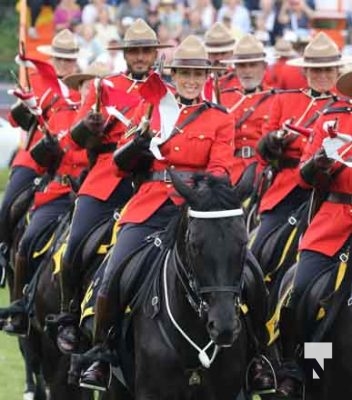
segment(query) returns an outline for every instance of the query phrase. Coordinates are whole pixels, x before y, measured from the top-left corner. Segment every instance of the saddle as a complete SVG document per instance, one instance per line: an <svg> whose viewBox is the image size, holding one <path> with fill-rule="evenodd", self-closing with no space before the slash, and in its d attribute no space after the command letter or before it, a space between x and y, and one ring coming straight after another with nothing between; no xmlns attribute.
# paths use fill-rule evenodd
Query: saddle
<svg viewBox="0 0 352 400"><path fill-rule="evenodd" d="M334 263L327 269L316 275L304 292L299 301L296 308L296 325L302 329L296 333L302 342L307 341L317 341L318 335L321 339L332 325L334 319L337 315L338 309L337 305L347 296L346 286L346 273L347 265L345 261L341 261L338 265ZM279 336L279 321L281 308L287 305L290 300L290 295L292 290L294 277L297 264L294 264L286 273L282 281L277 305L270 318L266 323L269 336L269 341L268 345L272 344Z"/></svg>

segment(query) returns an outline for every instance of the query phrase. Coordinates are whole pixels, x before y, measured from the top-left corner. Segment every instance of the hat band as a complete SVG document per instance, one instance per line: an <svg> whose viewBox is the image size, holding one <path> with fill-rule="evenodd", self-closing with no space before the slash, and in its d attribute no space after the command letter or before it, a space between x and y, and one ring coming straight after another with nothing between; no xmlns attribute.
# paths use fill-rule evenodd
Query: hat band
<svg viewBox="0 0 352 400"><path fill-rule="evenodd" d="M253 53L251 54L240 54L234 55L234 60L244 60L248 59L248 60L260 58L265 58L266 54L264 53Z"/></svg>
<svg viewBox="0 0 352 400"><path fill-rule="evenodd" d="M211 62L207 59L174 59L171 64L171 68L187 66L200 67L211 67Z"/></svg>
<svg viewBox="0 0 352 400"><path fill-rule="evenodd" d="M64 49L60 47L52 46L52 50L59 53L68 54L72 54L80 52L78 48L68 49Z"/></svg>
<svg viewBox="0 0 352 400"><path fill-rule="evenodd" d="M123 46L126 47L133 47L146 46L150 46L150 47L159 45L159 42L155 39L144 39L140 40L127 40L123 41Z"/></svg>
<svg viewBox="0 0 352 400"><path fill-rule="evenodd" d="M341 55L339 53L339 55L327 57L304 57L304 61L309 62L317 62L315 63L330 62L338 61L341 59Z"/></svg>
<svg viewBox="0 0 352 400"><path fill-rule="evenodd" d="M230 45L235 44L235 40L233 39L230 40L225 42L205 42L205 45L208 47L221 47Z"/></svg>
<svg viewBox="0 0 352 400"><path fill-rule="evenodd" d="M259 58L265 58L265 53L253 53L251 54L235 54L234 59L234 61L239 60L253 60Z"/></svg>

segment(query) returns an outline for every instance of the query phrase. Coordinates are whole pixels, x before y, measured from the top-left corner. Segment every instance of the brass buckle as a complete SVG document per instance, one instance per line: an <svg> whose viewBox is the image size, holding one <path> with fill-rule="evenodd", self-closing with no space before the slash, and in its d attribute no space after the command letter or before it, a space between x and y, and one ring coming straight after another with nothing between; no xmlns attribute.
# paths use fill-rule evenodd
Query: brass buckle
<svg viewBox="0 0 352 400"><path fill-rule="evenodd" d="M245 159L253 157L252 152L252 148L249 146L243 146L241 149L241 154L242 158L246 158Z"/></svg>
<svg viewBox="0 0 352 400"><path fill-rule="evenodd" d="M166 183L172 183L171 177L167 170L164 170L163 173L163 181Z"/></svg>

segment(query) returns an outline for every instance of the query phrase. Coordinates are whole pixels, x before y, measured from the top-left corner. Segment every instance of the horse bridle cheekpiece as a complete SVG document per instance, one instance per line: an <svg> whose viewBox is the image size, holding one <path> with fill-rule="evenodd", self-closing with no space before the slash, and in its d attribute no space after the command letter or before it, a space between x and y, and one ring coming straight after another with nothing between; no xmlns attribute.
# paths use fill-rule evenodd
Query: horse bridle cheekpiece
<svg viewBox="0 0 352 400"><path fill-rule="evenodd" d="M186 333L180 326L174 317L171 311L168 294L167 275L167 270L169 262L170 252L169 250L164 263L163 280L165 295L165 302L168 315L171 321L174 326L184 338L194 349L198 351L198 358L204 368L209 368L215 359L220 349L220 347L211 340L203 349L198 346ZM242 208L228 210L212 211L198 211L188 208L187 213L189 217L199 219L215 219L244 216ZM239 293L239 287L233 286L229 287L207 287L198 289L196 294L199 296L201 293L205 293L213 291L227 291L236 293ZM207 309L207 304L200 297L198 306L193 302L190 303L201 316L203 309ZM176 262L183 270L185 272L184 267L177 251L174 251L172 255L176 258ZM209 358L206 352L211 346L214 343L214 349L211 358ZM191 281L191 286L193 290L196 289ZM190 293L186 290L190 301ZM178 271L179 278L182 280Z"/></svg>

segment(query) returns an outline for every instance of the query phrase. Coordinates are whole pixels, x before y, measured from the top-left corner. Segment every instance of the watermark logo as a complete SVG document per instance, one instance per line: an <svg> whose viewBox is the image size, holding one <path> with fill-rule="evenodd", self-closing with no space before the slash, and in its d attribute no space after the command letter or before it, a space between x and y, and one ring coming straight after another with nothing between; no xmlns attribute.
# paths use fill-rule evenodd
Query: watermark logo
<svg viewBox="0 0 352 400"><path fill-rule="evenodd" d="M332 342L305 342L304 345L304 359L313 361L312 365L313 371L313 379L320 379L324 371L324 360L328 359L332 359Z"/></svg>

